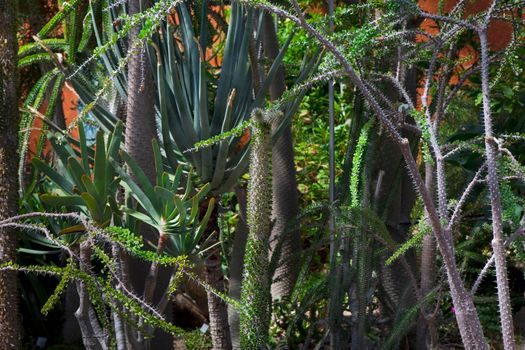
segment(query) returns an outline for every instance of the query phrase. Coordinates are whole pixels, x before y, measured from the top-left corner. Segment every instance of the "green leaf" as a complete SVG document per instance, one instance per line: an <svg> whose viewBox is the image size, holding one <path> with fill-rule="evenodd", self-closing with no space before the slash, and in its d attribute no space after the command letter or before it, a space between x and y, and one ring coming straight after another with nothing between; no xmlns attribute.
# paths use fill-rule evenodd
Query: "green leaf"
<svg viewBox="0 0 525 350"><path fill-rule="evenodd" d="M123 208L122 210L127 214L132 216L138 220L147 224L157 229L158 231L160 228L160 223L158 222L153 218L148 215L138 211L128 208Z"/></svg>
<svg viewBox="0 0 525 350"><path fill-rule="evenodd" d="M215 198L211 197L208 203L208 205L207 210L203 218L200 223L199 227L196 233L196 236L199 240L207 226L209 219L211 216L215 203Z"/></svg>
<svg viewBox="0 0 525 350"><path fill-rule="evenodd" d="M54 29L61 24L62 21L69 12L76 10L77 5L80 0L73 0L69 1L64 1L62 10L61 10L48 22L44 26L37 35L40 38L44 38Z"/></svg>
<svg viewBox="0 0 525 350"><path fill-rule="evenodd" d="M150 197L146 194L136 182L132 179L130 175L123 170L113 159L111 162L117 172L122 178L124 186L137 201L144 210L156 221L160 221L160 210L157 210L151 201ZM157 196L152 188L153 197Z"/></svg>
<svg viewBox="0 0 525 350"><path fill-rule="evenodd" d="M97 225L102 226L102 225L104 221L104 214L103 216L104 208L102 207L105 203L101 203L96 200L90 193L84 192L80 195L84 200L93 220Z"/></svg>
<svg viewBox="0 0 525 350"><path fill-rule="evenodd" d="M37 53L41 53L43 50L42 46L36 42L31 42L21 46L18 51L18 55L19 59L31 54ZM42 42L46 47L52 50L57 49L63 51L67 49L66 41L62 38L51 38L47 39L43 39Z"/></svg>
<svg viewBox="0 0 525 350"><path fill-rule="evenodd" d="M96 137L95 161L94 164L94 183L98 193L100 196L104 196L106 193L106 166L111 166L107 162L106 156L105 149L104 135L102 131L98 131Z"/></svg>
<svg viewBox="0 0 525 350"><path fill-rule="evenodd" d="M19 69L35 64L46 62L51 62L53 61L51 56L47 53L36 53L38 54L34 54L27 56L26 56L18 60L17 68Z"/></svg>
<svg viewBox="0 0 525 350"><path fill-rule="evenodd" d="M87 193L97 202L100 207L104 206L105 202L103 198L105 197L101 196L98 192L92 180L88 177L89 176L83 175L81 179L87 191L82 193ZM102 209L100 209L100 213L102 213Z"/></svg>
<svg viewBox="0 0 525 350"><path fill-rule="evenodd" d="M37 250L21 247L23 248L19 248L18 251L19 253L23 253L37 255L43 255L58 254L61 252L60 249L52 250Z"/></svg>
<svg viewBox="0 0 525 350"><path fill-rule="evenodd" d="M84 127L82 123L79 123L78 127L79 133L79 139L81 154L81 158L83 166L85 172L88 173L90 172L89 157L87 149L87 142L85 134Z"/></svg>
<svg viewBox="0 0 525 350"><path fill-rule="evenodd" d="M143 39L147 36L148 36L150 31L154 24L153 20L149 18L148 17L145 21L143 28L140 30L139 35L138 34L139 39Z"/></svg>
<svg viewBox="0 0 525 350"><path fill-rule="evenodd" d="M161 155L160 148L156 139L152 139L152 149L154 157L154 164L155 164L157 184L160 185L162 184L163 164Z"/></svg>
<svg viewBox="0 0 525 350"><path fill-rule="evenodd" d="M69 206L67 207L76 206L85 206L84 201L81 196L75 195L67 195L59 196L47 194L42 194L40 197L43 202L48 205L56 207L59 206Z"/></svg>
<svg viewBox="0 0 525 350"><path fill-rule="evenodd" d="M84 184L82 180L82 175L83 177L86 173L81 166L77 159L73 157L69 157L66 169L67 169L69 174L73 179L75 182L76 187L77 185L77 192L82 192L86 191L85 185Z"/></svg>
<svg viewBox="0 0 525 350"><path fill-rule="evenodd" d="M39 159L35 157L32 161L33 166L36 168L66 192L66 193L73 194L74 185L63 176L58 173L54 170L48 165Z"/></svg>
<svg viewBox="0 0 525 350"><path fill-rule="evenodd" d="M180 196L175 195L173 198L179 214L178 226L182 226L185 224L186 218L186 209L183 202L179 197Z"/></svg>
<svg viewBox="0 0 525 350"><path fill-rule="evenodd" d="M128 165L131 170L135 176L139 186L143 189L143 193L148 197L148 201L151 205L152 209L157 212L161 211L160 205L156 199L156 195L153 187L150 181L145 174L132 157L131 158L127 152L121 151L121 156ZM127 181L128 185L131 184Z"/></svg>

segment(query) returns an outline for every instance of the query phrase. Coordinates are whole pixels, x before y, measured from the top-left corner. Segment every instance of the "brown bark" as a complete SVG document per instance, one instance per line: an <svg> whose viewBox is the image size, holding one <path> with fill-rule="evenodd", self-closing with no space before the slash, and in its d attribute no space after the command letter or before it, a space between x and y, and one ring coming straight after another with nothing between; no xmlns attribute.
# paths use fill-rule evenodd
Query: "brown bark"
<svg viewBox="0 0 525 350"><path fill-rule="evenodd" d="M18 129L19 119L18 106L18 89L17 52L18 48L16 35L17 11L18 1L10 0L0 0L0 150L0 220L17 214L18 205L17 167ZM20 349L20 323L17 275L15 271L2 271L0 277L0 349ZM17 232L12 229L2 229L0 233L0 263L16 260L16 252L18 244Z"/></svg>
<svg viewBox="0 0 525 350"><path fill-rule="evenodd" d="M155 112L154 107L154 89L153 78L148 57L145 52L136 55L131 58L128 65L128 86L127 109L125 139L126 150L142 169L153 184L155 176L151 142L156 136ZM129 3L129 15L139 13L149 5L149 0L131 0ZM134 40L138 40L138 35L140 31L140 26L131 30L129 39L131 44Z"/></svg>
<svg viewBox="0 0 525 350"><path fill-rule="evenodd" d="M277 252L280 256L279 263L274 275L276 281L272 285L272 298L286 296L290 294L296 282L299 263L299 253L301 249L300 234L299 229L289 227L289 223L299 214L298 194L294 161L292 130L289 122L281 135L275 142L272 150L272 200L273 204L272 211L273 226L270 239L271 245L271 254L274 254L277 244L282 241L280 248ZM266 56L273 61L279 52L279 44L274 25L272 14L265 14L264 21L264 38L263 43ZM270 97L272 101L279 99L286 89L284 68L280 67L270 87ZM280 123L274 123L271 130L275 132Z"/></svg>

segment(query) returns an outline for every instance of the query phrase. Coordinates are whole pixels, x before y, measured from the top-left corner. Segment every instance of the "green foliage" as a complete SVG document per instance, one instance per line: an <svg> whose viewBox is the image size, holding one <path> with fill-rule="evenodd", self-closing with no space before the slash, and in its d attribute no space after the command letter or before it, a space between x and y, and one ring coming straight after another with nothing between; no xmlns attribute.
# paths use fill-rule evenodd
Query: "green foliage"
<svg viewBox="0 0 525 350"><path fill-rule="evenodd" d="M359 189L359 185L361 177L362 166L364 162L364 155L368 142L368 137L370 129L373 124L373 119L368 120L361 130L361 131L356 147L353 158L350 185L351 207L356 207L360 205L361 198Z"/></svg>
<svg viewBox="0 0 525 350"><path fill-rule="evenodd" d="M48 299L42 307L41 312L46 317L49 311L55 307L57 303L59 303L62 295L70 282L72 277L72 272L66 267L62 276L52 295ZM72 267L69 265L67 266L70 268Z"/></svg>
<svg viewBox="0 0 525 350"><path fill-rule="evenodd" d="M421 131L421 146L425 163L434 165L434 161L430 151L430 132L429 127L430 129L429 123L425 115L422 111L416 110L412 110L410 114L413 117Z"/></svg>
<svg viewBox="0 0 525 350"><path fill-rule="evenodd" d="M234 1L231 8L228 31L224 39L224 52L220 71L209 73L207 64L204 60L205 47L201 47L201 42L207 42L207 26L200 26L200 31L196 32L186 3L176 7L181 24L177 27L168 24L162 25L162 35L153 36L155 53L151 50L150 55L155 72L154 77L156 81L162 134L161 143L169 164L173 170L179 162L192 164L202 183L210 183L212 195L217 195L231 190L246 169L248 162L248 143L240 137L249 124L247 120L254 108L263 106L265 95L287 49L287 44L282 48L276 60L272 62L267 75L262 77L260 90L253 96L254 85L250 71L251 66L248 54L249 33L260 28L253 28L254 11ZM180 43L174 40L174 35L180 39ZM209 86L215 86L210 92Z"/></svg>
<svg viewBox="0 0 525 350"><path fill-rule="evenodd" d="M299 192L301 192L301 204L305 207L313 203L318 203L328 199L328 184L329 180L328 157L329 127L326 112L328 101L325 87L318 86L310 89L303 99L296 115L292 121L293 131L295 136L294 145L296 166ZM342 175L342 168L351 117L351 106L345 101L351 98L350 87L343 85L335 86L335 111L336 125L335 129L336 159L336 175L339 179Z"/></svg>
<svg viewBox="0 0 525 350"><path fill-rule="evenodd" d="M415 228L413 236L405 242L385 261L386 265L390 265L401 256L405 254L409 249L419 247L422 241L424 236L428 234L432 234L432 230L424 218L420 218L417 228Z"/></svg>
<svg viewBox="0 0 525 350"><path fill-rule="evenodd" d="M56 208L78 208L100 228L81 237L94 240L93 259L99 264L87 274L74 266L37 268L6 264L1 267L57 275L62 278L43 311L55 306L66 285L73 280L86 283L99 320L108 329L108 311L119 313L126 322L146 332L148 324L184 338L188 348L205 348L210 341L196 331L186 333L174 328L139 301L116 289L111 274L117 260L105 251L105 244L113 243L148 262L177 268L177 277L184 275L238 308L244 320L246 349L269 345L267 327L270 312L267 286L272 265L267 263L268 238L251 236L247 250L247 280L242 304L232 301L188 272L182 255L193 254L205 245L200 238L210 214L213 200L204 219L198 219L199 203L208 194L216 195L230 190L244 172L248 161L247 128L252 127L252 147L257 144L259 120L247 120L254 107L263 107L268 84L280 63L285 62L289 68L300 59L308 38L302 29L291 39L294 24L287 20L281 35L284 48L264 76L261 89L255 97L247 43L254 33L256 47L260 42L259 28L251 27L258 17L255 12L235 2L231 7L221 69L211 68L203 57L211 41L206 17L194 10L201 5L160 1L140 15L126 16L121 5L98 16L110 1L90 1L87 8L78 9L78 1L65 2L65 7L40 33L44 46L58 53L67 52L63 65L42 77L31 91L24 106L39 109L49 95L50 106L55 105L66 76L86 104L79 121L92 114L105 132L120 128L114 113L108 106L116 92L125 101L125 66L130 57L140 54L148 41L158 89L158 104L161 147L154 143L157 177L153 185L125 152L108 154L115 132L107 140L97 135L97 147L88 147L85 140L66 140L61 134L49 137L58 159L54 167L35 159L35 166L47 176L39 185L49 192L41 200ZM373 182L371 137L372 119L363 125L363 113L352 110L354 93L342 83L335 97L337 178L348 173L350 198L337 198L350 206L331 204L330 213L336 218L334 235L327 238L327 214L320 211L305 212L303 230L307 235L302 276L290 300L277 302L281 322L272 330L278 337L284 334L290 348L304 342L303 346L324 346L329 333L358 339L359 349L370 343L393 349L414 322L422 303L409 306L401 302L393 307L381 289L385 285L379 264L388 250L387 266L403 256L410 248L416 248L430 230L420 208L413 211L411 237L403 243L394 242L374 203L368 203ZM365 78L387 68L383 60L398 47L407 58L407 67L416 64L425 69L430 51L407 45L404 19L418 13L414 1L377 1L337 9L334 21L339 34L327 35ZM328 134L326 90L304 75L301 84L275 105L286 113L282 126L293 114L307 87L316 86L307 94L293 123L296 137L295 150L304 202L322 202L328 191ZM493 109L498 115L498 141L516 155L515 163L504 155L499 171L506 179L500 183L507 230L515 228L523 213L522 187L516 174L523 171L523 155L522 83L509 83L507 67L491 73L495 77ZM449 197L456 198L464 184L460 179L468 178L483 159L483 132L477 120L478 80L474 74L461 102L451 106L442 121L441 137L446 143L443 149L459 148L448 156ZM475 277L491 252L489 218L484 183L478 183L465 206L465 221L454 233L457 257L462 260L463 276L467 282ZM125 228L109 226L125 224L119 221L122 212L169 235L173 250L163 255L145 249L141 238ZM421 147L425 163L433 164L428 123L423 113L414 110L410 114L422 132ZM20 67L52 59L40 44L32 43L20 49ZM250 225L266 235L269 229L269 199L259 200L263 209L251 209ZM478 308L485 329L498 334L494 304ZM115 203L117 186L123 185L138 204L136 209ZM326 57L319 76L319 83L332 78L339 66L332 57ZM256 187L265 188L268 196L269 163L263 161L262 181L253 182L249 191L256 195ZM119 47L131 29L141 27L138 41L130 43L128 53ZM524 262L521 246L514 244L508 259L515 267ZM517 50L504 56L514 73L522 71ZM32 113L23 113L21 138L26 138L35 118ZM176 5L180 24L170 27L163 18ZM316 14L309 19L314 27L325 33L327 18ZM65 37L51 40L48 35L63 22ZM317 65L315 58L301 66L298 76ZM481 286L480 295L493 295L493 287ZM328 246L334 248L332 265L327 264ZM168 289L173 293L178 286L176 277ZM88 228L74 226L62 233ZM135 177L123 168L121 157ZM46 109L45 117L50 120L52 108ZM27 141L21 143L22 154L26 152ZM99 46L90 53L94 38ZM200 191L194 190L192 183L199 182ZM461 124L466 130L453 134ZM193 179L190 164L199 177ZM392 320L386 327L384 319Z"/></svg>
<svg viewBox="0 0 525 350"><path fill-rule="evenodd" d="M210 337L204 334L202 334L200 330L192 330L194 331L189 331L185 333L183 337L185 345L188 350L201 350L208 349L212 347L212 343Z"/></svg>
<svg viewBox="0 0 525 350"><path fill-rule="evenodd" d="M44 203L57 207L77 207L87 215L100 227L106 227L113 221L118 224L121 216L116 200L119 181L117 174L110 163L110 159L118 159L118 153L122 139L123 124L119 123L116 127L114 133L105 141L101 130L97 135L95 149L88 147L83 127L79 126L79 140L71 143L59 140L57 134L49 137L51 144L59 159L56 170L37 158L33 159L32 163L52 184L51 193L42 194L41 199ZM71 230L81 231L85 228L72 227Z"/></svg>
<svg viewBox="0 0 525 350"><path fill-rule="evenodd" d="M115 160L111 162L123 181L122 183L128 193L135 199L142 210L122 206L122 211L135 218L155 228L161 236L167 235L172 244L171 252L174 256L185 255L190 255L195 253L214 207L214 198L210 199L206 213L203 218L199 220L199 205L208 193L210 186L206 184L194 195L191 172L187 175L185 192L181 195L178 194L183 172L183 166L179 165L173 176L164 171L160 149L157 142L153 139L152 144L157 175L154 187L144 173L137 164L126 152L122 151L121 156L133 173L135 180Z"/></svg>

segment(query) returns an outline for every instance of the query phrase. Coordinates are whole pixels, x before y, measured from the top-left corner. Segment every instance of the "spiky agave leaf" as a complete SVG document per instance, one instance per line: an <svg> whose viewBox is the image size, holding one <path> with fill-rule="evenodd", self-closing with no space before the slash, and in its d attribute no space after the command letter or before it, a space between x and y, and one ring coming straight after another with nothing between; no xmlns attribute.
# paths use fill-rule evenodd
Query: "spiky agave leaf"
<svg viewBox="0 0 525 350"><path fill-rule="evenodd" d="M177 8L181 25L176 27L166 23L160 35L153 37L155 51L150 49L150 55L158 88L158 108L161 124L161 140L169 165L174 169L179 162L191 163L203 183L210 182L212 194L217 195L230 190L245 171L248 163L248 144L242 141L240 135L246 128L248 119L252 110L263 105L266 93L276 73L291 40L290 36L264 78L259 92L254 97L248 49L250 34L255 30L257 40L261 40L260 28L253 28L254 11L235 1L232 4L221 69L217 78L209 74L207 64L204 59L205 48L200 45L206 42L206 26L201 25L201 33L195 33L187 5L181 3ZM212 105L209 102L209 85L217 85ZM292 107L285 110L290 116L295 111Z"/></svg>

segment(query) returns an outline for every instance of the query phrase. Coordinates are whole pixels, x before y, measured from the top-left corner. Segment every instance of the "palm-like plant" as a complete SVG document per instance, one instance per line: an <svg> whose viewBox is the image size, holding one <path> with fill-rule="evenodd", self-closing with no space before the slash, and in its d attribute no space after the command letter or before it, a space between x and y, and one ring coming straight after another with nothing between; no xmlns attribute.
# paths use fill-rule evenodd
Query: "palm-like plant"
<svg viewBox="0 0 525 350"><path fill-rule="evenodd" d="M34 84L24 102L24 106L39 109L47 102L45 118L52 119L56 105L60 103L62 90L66 81L64 74L60 71L68 66L76 63L84 56L93 33L94 22L87 9L93 7L99 10L103 2L99 0L90 2L89 7L85 2L77 0L61 1L60 9L50 21L46 23L34 37L35 41L22 45L18 52L18 69L31 65L47 62L53 63L56 67L44 73ZM28 111L22 113L20 121L20 132L19 151L20 156L19 170L19 182L23 185L23 174L30 133L35 119L35 114ZM42 133L36 151L36 155L40 156L44 146L46 133ZM60 27L64 28L61 37L55 37L55 30ZM45 122L41 128L46 129L48 125ZM19 189L23 191L23 186Z"/></svg>
<svg viewBox="0 0 525 350"><path fill-rule="evenodd" d="M203 217L199 220L199 203L209 190L209 185L205 185L195 193L192 183L191 171L187 176L185 189L182 194L178 194L183 172L183 165L178 166L173 176L164 171L163 161L158 143L153 139L152 144L157 184L153 185L134 159L125 151L121 151L121 156L127 165L131 173L122 168L116 160L111 162L122 179L122 183L126 190L136 201L139 207L135 209L124 205L123 212L154 228L158 233L158 239L156 245L156 252L160 255L167 253L172 256L189 256L199 252L198 250L201 246L201 237L206 227L214 206L213 200ZM159 275L160 262L153 262L149 267L144 286L144 300L150 304L153 300ZM162 310L167 304L162 301L167 298L163 296L159 305Z"/></svg>

